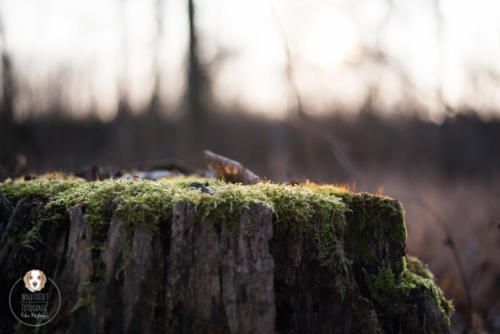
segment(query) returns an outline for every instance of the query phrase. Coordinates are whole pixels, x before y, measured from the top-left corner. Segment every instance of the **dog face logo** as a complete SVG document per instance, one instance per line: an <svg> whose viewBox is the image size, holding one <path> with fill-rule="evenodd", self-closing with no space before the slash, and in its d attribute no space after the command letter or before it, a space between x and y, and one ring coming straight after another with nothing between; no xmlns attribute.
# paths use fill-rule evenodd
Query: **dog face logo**
<svg viewBox="0 0 500 334"><path fill-rule="evenodd" d="M44 287L46 283L47 279L45 275L42 271L37 269L33 269L33 270L28 271L24 276L23 280L25 284L25 286L29 291L34 292L41 291Z"/></svg>

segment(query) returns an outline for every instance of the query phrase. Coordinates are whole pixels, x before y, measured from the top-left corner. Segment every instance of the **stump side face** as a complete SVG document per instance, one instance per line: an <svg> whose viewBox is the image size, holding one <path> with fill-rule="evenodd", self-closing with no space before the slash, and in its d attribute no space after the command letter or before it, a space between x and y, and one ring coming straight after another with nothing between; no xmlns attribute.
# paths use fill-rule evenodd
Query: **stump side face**
<svg viewBox="0 0 500 334"><path fill-rule="evenodd" d="M238 218L240 233L236 234L227 231L222 221L198 222L193 203L182 202L176 205L172 223L172 232L166 293L168 304L166 311L170 326L176 331L206 331L210 328L216 328L223 332L229 331L233 333L268 333L273 331L275 312L274 306L273 275L274 264L268 249L268 243L272 236L272 217L270 209L254 203Z"/></svg>

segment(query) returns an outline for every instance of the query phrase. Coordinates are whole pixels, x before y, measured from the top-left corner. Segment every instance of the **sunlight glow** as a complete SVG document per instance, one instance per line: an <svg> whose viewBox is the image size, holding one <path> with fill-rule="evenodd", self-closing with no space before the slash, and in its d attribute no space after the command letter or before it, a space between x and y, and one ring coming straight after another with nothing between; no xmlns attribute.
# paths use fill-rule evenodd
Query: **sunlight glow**
<svg viewBox="0 0 500 334"><path fill-rule="evenodd" d="M356 52L357 46L356 34L354 26L347 16L336 11L331 11L323 13L313 21L311 25L305 27L306 33L304 40L299 51L302 57L316 65L324 67L337 66L347 61Z"/></svg>

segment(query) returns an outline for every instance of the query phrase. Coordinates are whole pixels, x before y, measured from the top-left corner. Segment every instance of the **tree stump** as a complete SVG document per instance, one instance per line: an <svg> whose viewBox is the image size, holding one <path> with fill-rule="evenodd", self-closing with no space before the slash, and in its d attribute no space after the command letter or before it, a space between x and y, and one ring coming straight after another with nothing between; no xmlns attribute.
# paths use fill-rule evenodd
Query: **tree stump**
<svg viewBox="0 0 500 334"><path fill-rule="evenodd" d="M294 186L265 183L250 186L228 184L214 179L175 178L156 181L128 180L112 180L87 182L76 178L41 178L27 181L21 180L0 184L3 196L0 208L0 333L29 332L33 329L19 323L11 313L8 302L11 287L30 269L39 268L58 285L61 296L61 307L54 319L37 329L42 333L372 333L449 333L449 319L452 307L435 284L432 275L419 260L405 255L406 233L402 208L398 202L390 198L354 193L334 187L309 184ZM209 184L210 193L189 185L195 181Z"/></svg>

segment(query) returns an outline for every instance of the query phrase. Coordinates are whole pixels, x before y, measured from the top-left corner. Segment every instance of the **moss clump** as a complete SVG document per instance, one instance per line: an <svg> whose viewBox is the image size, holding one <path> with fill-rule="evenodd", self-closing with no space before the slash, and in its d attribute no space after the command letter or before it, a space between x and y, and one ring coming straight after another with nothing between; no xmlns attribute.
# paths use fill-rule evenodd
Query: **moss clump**
<svg viewBox="0 0 500 334"><path fill-rule="evenodd" d="M383 265L389 265L395 273L402 272L404 267L403 258L403 251L406 245L407 235L406 226L404 222L404 210L399 202L389 197L376 195L365 193L354 193L345 189L329 185L319 185L312 183L306 183L305 186L318 192L328 195L334 195L340 197L347 207L346 215L345 248L347 254L357 254L362 256L362 266L369 264L371 267ZM389 244L389 253L391 256L386 263L380 263L380 256L381 250Z"/></svg>
<svg viewBox="0 0 500 334"><path fill-rule="evenodd" d="M413 256L408 255L405 257L406 269L412 273L425 279L434 279L434 276L422 262L417 258Z"/></svg>
<svg viewBox="0 0 500 334"><path fill-rule="evenodd" d="M48 174L41 175L35 179L25 181L24 178L20 178L13 181L7 181L0 184L0 188L5 194L7 198L16 198L18 199L23 198L32 199L36 198L41 199L49 199L56 195L85 183L85 180L70 175L66 175L59 173L50 173Z"/></svg>
<svg viewBox="0 0 500 334"><path fill-rule="evenodd" d="M317 192L307 187L280 185L266 183L253 186L262 191L266 198L264 202L269 203L273 212L274 240L289 237L301 238L309 236L313 230L312 237L319 243L319 260L322 265L340 272L347 273L349 261L344 253L343 237L346 226L345 215L347 208L340 198L334 194L325 194ZM346 289L340 280L336 282L340 291ZM317 228L312 226L317 223Z"/></svg>
<svg viewBox="0 0 500 334"><path fill-rule="evenodd" d="M374 251L383 247L388 244L391 250L390 266L394 272L399 272L403 271L402 254L398 250L404 250L406 243L407 234L404 222L404 213L400 203L392 199L373 196L366 194L355 194L345 193L343 198L352 210L353 214L348 216L349 224L349 229L346 240L346 244L348 252L355 252L361 254L365 263L376 262L379 258Z"/></svg>
<svg viewBox="0 0 500 334"><path fill-rule="evenodd" d="M406 256L405 259L407 272L413 276L412 279L417 284L422 285L429 289L430 289L432 295L435 303L439 310L443 315L445 321L448 326L450 325L450 318L454 310L452 302L445 297L442 291L434 281L434 276L422 262L418 258L411 256Z"/></svg>
<svg viewBox="0 0 500 334"><path fill-rule="evenodd" d="M103 181L79 183L59 192L48 202L47 210L62 209L69 211L74 207L81 206L85 207L86 211L85 217L88 224L94 228L101 224L105 223L105 218L109 213L121 215L125 225L133 225L148 222L155 224L171 217L176 204L183 201L193 203L202 220L209 217L215 220L225 221L227 216L235 213L239 213L244 209L249 207L250 203L260 203L272 209L276 222L280 229L292 229L296 231L306 228L305 223L311 220L314 215L320 215L323 221L345 223L343 214L345 207L340 198L333 195L323 195L305 188L264 183L252 186L246 186L235 184L228 184L218 180L193 178L169 178L156 181L138 180L107 180ZM188 186L194 181L199 182L208 182L214 194L203 193L199 189ZM27 180L24 184L32 182Z"/></svg>
<svg viewBox="0 0 500 334"><path fill-rule="evenodd" d="M410 292L415 288L423 287L430 292L434 300L435 305L442 315L445 323L450 326L450 317L453 310L452 305L444 296L442 292L435 283L432 275L423 265L420 261L413 257L407 257L408 261L411 265L402 272L396 274L388 267L382 268L375 277L365 272L365 281L370 293L371 299L375 302L377 306L383 309L384 313L389 316L393 316L410 311L412 304L410 297Z"/></svg>

